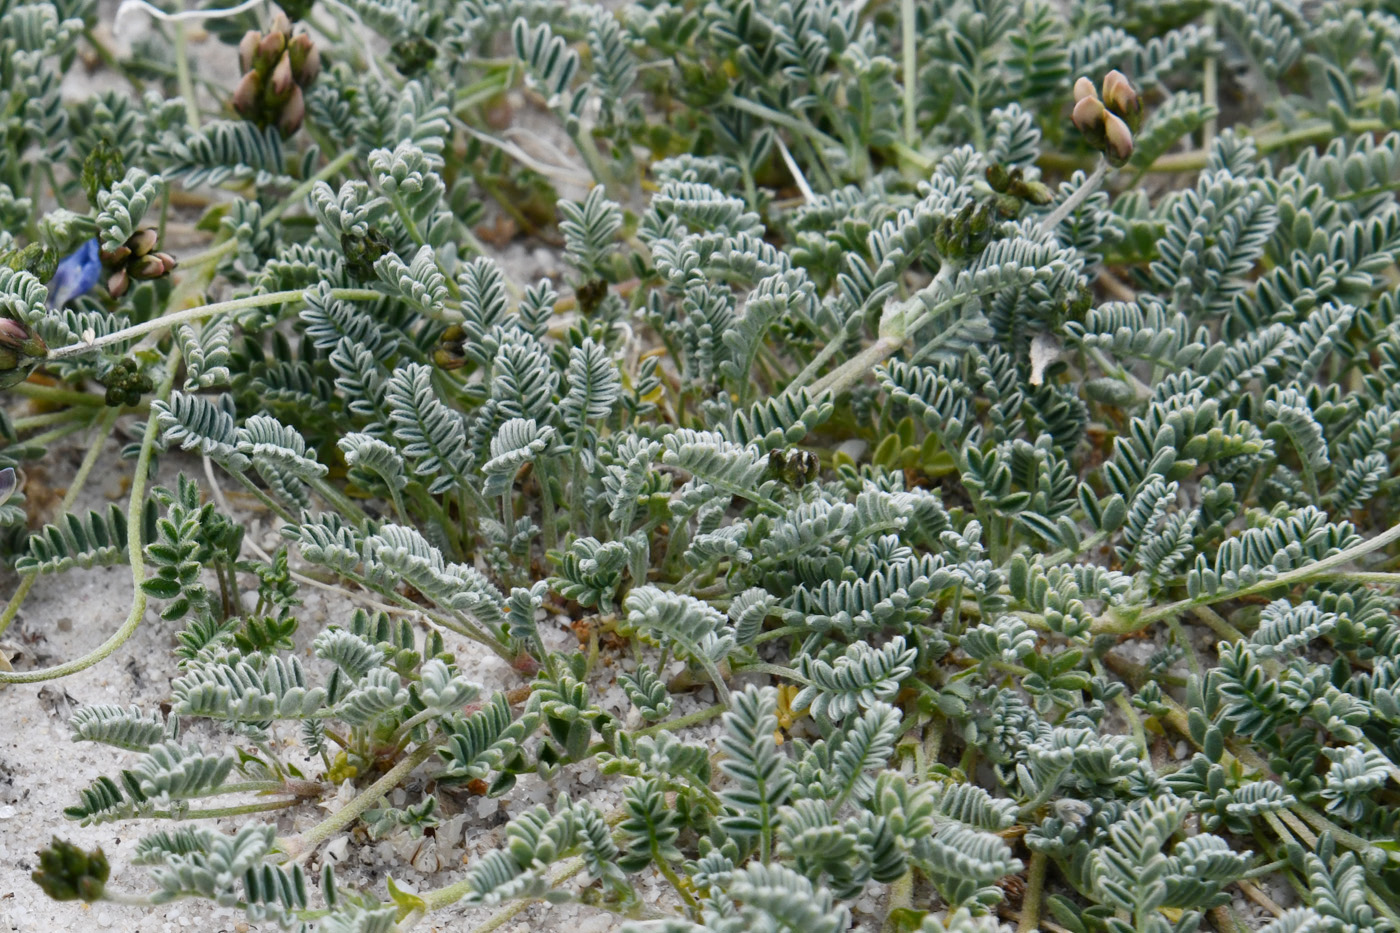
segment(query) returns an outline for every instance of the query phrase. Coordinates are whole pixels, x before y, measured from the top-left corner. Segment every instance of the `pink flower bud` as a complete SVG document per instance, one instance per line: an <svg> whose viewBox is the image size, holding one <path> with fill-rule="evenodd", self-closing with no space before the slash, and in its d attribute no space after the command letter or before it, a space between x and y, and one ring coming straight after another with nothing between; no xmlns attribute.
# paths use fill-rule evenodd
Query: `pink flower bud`
<svg viewBox="0 0 1400 933"><path fill-rule="evenodd" d="M1103 101L1108 110L1123 119L1129 129L1135 132L1140 127L1142 114L1142 101L1127 77L1116 69L1108 73L1103 82Z"/></svg>
<svg viewBox="0 0 1400 933"><path fill-rule="evenodd" d="M277 32L271 32L262 37L253 64L254 69L263 72L270 71L275 65L285 48L285 36Z"/></svg>
<svg viewBox="0 0 1400 933"><path fill-rule="evenodd" d="M1085 97L1076 104L1073 113L1072 120L1090 146L1099 150L1105 147L1105 120L1107 115L1103 104L1095 97Z"/></svg>
<svg viewBox="0 0 1400 933"><path fill-rule="evenodd" d="M128 239L126 245L130 247L133 253L140 256L151 252L158 245L159 233L155 227L147 227L135 231Z"/></svg>
<svg viewBox="0 0 1400 933"><path fill-rule="evenodd" d="M308 34L303 33L295 37L289 45L292 67L297 84L304 88L310 86L319 74L320 66L319 52Z"/></svg>
<svg viewBox="0 0 1400 933"><path fill-rule="evenodd" d="M127 267L131 276L140 279L151 279L158 278L166 274L167 270L165 264L158 254L151 254L139 258Z"/></svg>
<svg viewBox="0 0 1400 933"><path fill-rule="evenodd" d="M1076 103L1088 97L1097 97L1096 90L1091 80L1086 77L1080 77L1076 82L1073 89L1074 98Z"/></svg>
<svg viewBox="0 0 1400 933"><path fill-rule="evenodd" d="M1127 124L1115 114L1107 113L1105 117L1104 128L1106 142L1105 153L1112 165L1119 166L1124 164L1132 157L1134 150L1134 142L1132 133Z"/></svg>
<svg viewBox="0 0 1400 933"><path fill-rule="evenodd" d="M277 99L283 99L295 85L292 73L290 58L287 54L283 54L279 60L271 75L270 88L272 94Z"/></svg>
<svg viewBox="0 0 1400 933"><path fill-rule="evenodd" d="M249 30L239 43L239 55L240 69L245 72L253 68L255 56L262 38L261 34L255 30Z"/></svg>
<svg viewBox="0 0 1400 933"><path fill-rule="evenodd" d="M288 137L296 133L304 120L304 98L300 87L293 83L291 96L281 110L281 115L278 122L278 128L284 137Z"/></svg>
<svg viewBox="0 0 1400 933"><path fill-rule="evenodd" d="M129 282L129 277L126 268L123 267L110 276L107 283L107 288L110 295L114 298L118 298L122 296L128 288Z"/></svg>
<svg viewBox="0 0 1400 933"><path fill-rule="evenodd" d="M262 88L262 80L256 71L248 71L242 77L232 97L231 102L235 111L246 118L253 118L257 111Z"/></svg>
<svg viewBox="0 0 1400 933"><path fill-rule="evenodd" d="M24 380L33 367L33 361L44 357L49 353L44 341L21 322L13 319L0 317L0 388L5 388Z"/></svg>

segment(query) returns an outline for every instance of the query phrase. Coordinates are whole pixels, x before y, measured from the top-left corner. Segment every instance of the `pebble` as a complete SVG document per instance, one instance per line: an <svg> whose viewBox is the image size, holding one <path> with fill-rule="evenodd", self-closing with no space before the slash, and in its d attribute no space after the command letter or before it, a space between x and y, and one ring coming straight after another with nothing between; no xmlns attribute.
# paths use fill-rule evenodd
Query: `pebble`
<svg viewBox="0 0 1400 933"><path fill-rule="evenodd" d="M608 933L612 926L612 919L607 915L596 915L579 923L576 929L576 933Z"/></svg>

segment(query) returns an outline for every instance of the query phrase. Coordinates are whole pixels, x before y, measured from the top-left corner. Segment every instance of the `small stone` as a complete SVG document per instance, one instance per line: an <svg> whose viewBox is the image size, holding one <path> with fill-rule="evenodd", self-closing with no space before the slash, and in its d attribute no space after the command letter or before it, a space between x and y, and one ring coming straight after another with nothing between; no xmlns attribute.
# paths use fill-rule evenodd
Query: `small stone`
<svg viewBox="0 0 1400 933"><path fill-rule="evenodd" d="M579 923L577 927L577 933L607 933L611 928L611 918L607 915L596 915Z"/></svg>
<svg viewBox="0 0 1400 933"><path fill-rule="evenodd" d="M324 858L334 863L339 863L345 861L348 850L349 839L348 835L343 834L336 837L327 844L324 851Z"/></svg>

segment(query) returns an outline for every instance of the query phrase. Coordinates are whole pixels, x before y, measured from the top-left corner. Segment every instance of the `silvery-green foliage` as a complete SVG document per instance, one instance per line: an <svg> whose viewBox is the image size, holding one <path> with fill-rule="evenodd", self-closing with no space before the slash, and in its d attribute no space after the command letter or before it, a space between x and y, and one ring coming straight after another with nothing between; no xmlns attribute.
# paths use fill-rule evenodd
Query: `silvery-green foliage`
<svg viewBox="0 0 1400 933"><path fill-rule="evenodd" d="M1226 912L1234 881L1262 872L1300 897L1264 931L1387 929L1395 914L1400 645L1391 561L1399 400L1400 20L1389 4L984 0L868 4L775 0L571 4L553 0L356 0L304 20L325 56L296 135L208 113L143 72L144 98L110 90L68 103L59 87L97 21L89 1L0 3L0 313L65 355L17 390L46 406L0 417L0 469L65 463L35 439L133 437L139 462L206 458L238 486L238 520L190 479L96 513L40 515L40 497L7 501L2 541L27 579L132 563L138 624L148 598L178 627L168 709L96 705L73 716L73 734L129 757L77 792L65 815L83 824L230 814L238 825L157 832L138 843L159 900L198 896L286 926L383 933L434 905L576 900L627 915L627 929L721 933L889 926L972 933L1002 910L1085 933L1185 933ZM430 877L412 893L325 868L318 902L285 853L318 857L316 830L276 838L264 798L332 832L401 843L451 819L478 842L481 797L512 816L447 897ZM182 230L193 189L211 201L179 270L113 298L97 286L49 309L71 272L52 268L94 236L110 251L143 227ZM1107 164L1084 136L1081 77L1130 124L1137 115L1113 68L1127 74L1144 109L1129 155ZM138 407L108 410L101 389L134 367L152 383ZM329 585L370 606L321 622L300 603ZM264 558L242 532L275 521L288 546ZM375 39L318 33L331 20ZM323 807L339 786L356 805ZM614 794L611 812L579 794Z"/></svg>
<svg viewBox="0 0 1400 933"><path fill-rule="evenodd" d="M102 247L106 250L116 250L135 232L148 210L158 198L163 183L159 175L152 176L138 168L131 168L121 181L116 183L109 190L98 193L97 204L99 210L96 220Z"/></svg>

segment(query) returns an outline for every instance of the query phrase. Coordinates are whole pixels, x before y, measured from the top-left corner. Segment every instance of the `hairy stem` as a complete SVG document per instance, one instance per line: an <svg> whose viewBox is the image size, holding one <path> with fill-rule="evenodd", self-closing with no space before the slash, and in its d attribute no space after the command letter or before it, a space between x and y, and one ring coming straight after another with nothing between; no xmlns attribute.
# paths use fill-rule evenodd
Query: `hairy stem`
<svg viewBox="0 0 1400 933"><path fill-rule="evenodd" d="M300 835L279 840L278 847L287 857L286 862L301 862L310 856L320 844L349 826L365 812L379 802L431 756L445 737L437 736L417 748L337 812Z"/></svg>
<svg viewBox="0 0 1400 933"><path fill-rule="evenodd" d="M1114 619L1113 614L1092 626L1095 633L1127 634L1141 630L1154 623L1200 606L1253 595L1280 588L1287 588L1303 582L1329 575L1330 571L1375 550L1382 548L1400 539L1400 523L1381 534L1323 559L1238 590L1224 591L1205 596L1184 599L1128 617ZM1355 577L1354 573L1345 576Z"/></svg>
<svg viewBox="0 0 1400 933"><path fill-rule="evenodd" d="M1047 215L1040 221L1039 228L1045 232L1051 232L1098 189L1107 173L1108 165L1106 160L1100 159L1094 170L1077 189L1068 196L1054 211Z"/></svg>
<svg viewBox="0 0 1400 933"><path fill-rule="evenodd" d="M129 327L90 341L50 350L46 360L55 361L84 355L94 351L182 323L203 319L219 314L245 309L262 307L303 300L309 290L297 289L249 296L213 304L196 306ZM331 289L332 299L351 301L372 301L382 297L382 293L368 289L347 289Z"/></svg>
<svg viewBox="0 0 1400 933"><path fill-rule="evenodd" d="M1044 894L1048 857L1045 852L1037 851L1031 854L1027 875L1027 886L1022 903L1022 912L1017 927L1017 933L1030 933L1038 929Z"/></svg>

